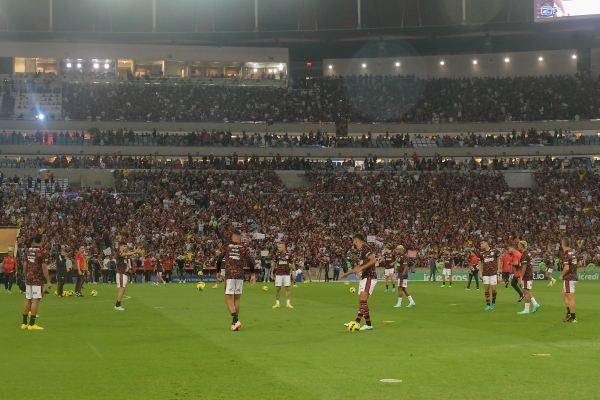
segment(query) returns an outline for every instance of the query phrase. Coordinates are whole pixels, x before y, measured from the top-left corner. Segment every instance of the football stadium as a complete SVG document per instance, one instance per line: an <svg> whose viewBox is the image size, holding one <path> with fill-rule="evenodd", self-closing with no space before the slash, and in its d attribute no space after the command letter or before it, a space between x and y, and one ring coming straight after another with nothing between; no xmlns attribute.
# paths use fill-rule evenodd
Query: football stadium
<svg viewBox="0 0 600 400"><path fill-rule="evenodd" d="M600 5L594 0L4 0L0 2L0 281L0 340L4 343L2 399L377 399L596 399L600 348L600 31Z"/></svg>

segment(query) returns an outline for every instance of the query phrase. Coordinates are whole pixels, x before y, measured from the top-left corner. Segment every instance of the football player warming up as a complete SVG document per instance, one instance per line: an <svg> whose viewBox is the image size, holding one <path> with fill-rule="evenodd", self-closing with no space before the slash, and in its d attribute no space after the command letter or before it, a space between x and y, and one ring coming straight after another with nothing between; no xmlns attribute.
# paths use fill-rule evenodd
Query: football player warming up
<svg viewBox="0 0 600 400"><path fill-rule="evenodd" d="M407 294L406 295L409 301L408 309L416 306L416 305L407 287L409 270L408 258L405 253L405 249L402 245L396 246L395 252L398 256L397 261L399 265L398 270L398 301L394 308L400 308L402 302L403 294Z"/></svg>
<svg viewBox="0 0 600 400"><path fill-rule="evenodd" d="M25 277L25 288L26 298L23 309L23 321L20 329L37 330L42 330L44 329L36 324L36 318L40 300L43 298L44 290L44 280L46 281L48 290L52 287L47 268L49 255L45 247L45 237L38 233L35 236L26 252L23 269L23 273ZM26 322L29 314L31 315L29 324Z"/></svg>
<svg viewBox="0 0 600 400"><path fill-rule="evenodd" d="M366 243L364 235L360 234L355 234L353 240L353 245L359 252L359 265L347 272L341 275L341 281L352 274L361 274L361 278L359 286L359 311L355 322L360 325L364 316L366 325L360 327L360 330L372 330L373 328L371 323L369 306L368 305L368 297L372 294L377 283L377 278L375 265L376 261L375 256L370 246ZM343 325L347 327L348 323Z"/></svg>
<svg viewBox="0 0 600 400"><path fill-rule="evenodd" d="M482 280L484 285L486 304L485 310L493 310L495 307L497 293L496 288L498 281L498 276L501 272L502 268L502 263L501 261L502 253L495 249L491 249L488 240L484 238L480 240L480 244L481 252L478 257L479 259L479 268L482 272ZM492 299L490 303L490 287L492 292Z"/></svg>
<svg viewBox="0 0 600 400"><path fill-rule="evenodd" d="M244 267L248 266L251 273L251 279L250 281L253 286L256 282L256 278L254 268L254 263L250 255L249 249L241 243L241 232L237 230L232 233L231 239L231 243L225 246L221 252L221 260L224 271L225 289L225 298L227 307L232 317L231 331L238 331L243 326L239 320L240 306L240 301L243 289L244 275L245 277Z"/></svg>
<svg viewBox="0 0 600 400"><path fill-rule="evenodd" d="M575 300L574 298L575 288L578 281L577 268L580 264L580 260L576 251L577 250L571 248L571 239L566 237L561 240L561 245L563 252L562 258L563 266L563 270L560 279L563 280L563 287L562 294L567 310L567 314L563 321L566 322L577 323Z"/></svg>
<svg viewBox="0 0 600 400"><path fill-rule="evenodd" d="M521 286L523 290L525 302L525 307L523 311L517 313L520 314L530 314L530 303L533 303L533 308L532 313L537 312L540 306L532 295L531 291L533 280L533 272L531 262L531 255L527 248L527 242L523 241L518 241L518 249L521 254L520 260L521 272L519 279L519 286Z"/></svg>
<svg viewBox="0 0 600 400"><path fill-rule="evenodd" d="M275 272L271 272L271 279L275 282L276 290L276 304L271 308L280 308L280 299L281 285L285 286L286 302L286 308L294 308L290 303L290 287L291 281L290 272L292 268L289 267L294 265L291 256L288 252L285 242L281 242L277 244L277 252L275 256Z"/></svg>

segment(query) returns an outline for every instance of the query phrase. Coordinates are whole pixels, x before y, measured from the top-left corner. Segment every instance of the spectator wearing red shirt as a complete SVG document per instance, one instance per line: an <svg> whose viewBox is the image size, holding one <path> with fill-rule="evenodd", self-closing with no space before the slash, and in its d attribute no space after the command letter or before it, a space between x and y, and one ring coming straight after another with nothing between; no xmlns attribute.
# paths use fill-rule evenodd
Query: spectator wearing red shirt
<svg viewBox="0 0 600 400"><path fill-rule="evenodd" d="M508 247L508 253L510 254L511 258L509 263L513 268L514 273L511 281L511 285L519 296L518 302L523 301L524 295L521 289L518 284L519 277L521 276L521 263L520 265L521 254L516 248L515 244L510 244Z"/></svg>

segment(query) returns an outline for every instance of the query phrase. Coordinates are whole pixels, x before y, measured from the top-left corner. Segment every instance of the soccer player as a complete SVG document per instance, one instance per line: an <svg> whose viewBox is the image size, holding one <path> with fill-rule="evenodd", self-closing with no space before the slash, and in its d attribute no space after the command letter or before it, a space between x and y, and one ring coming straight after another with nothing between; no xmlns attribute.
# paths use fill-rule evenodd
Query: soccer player
<svg viewBox="0 0 600 400"><path fill-rule="evenodd" d="M450 253L447 251L445 251L442 257L442 260L444 264L444 267L442 273L443 283L441 287L445 287L446 283L446 279L448 276L449 280L449 286L451 289L452 285L452 270L454 266L454 260Z"/></svg>
<svg viewBox="0 0 600 400"><path fill-rule="evenodd" d="M407 288L408 281L409 267L408 257L405 253L405 249L402 245L398 245L395 250L395 252L398 257L397 261L399 266L398 267L398 301L394 308L400 308L402 303L403 293L405 293L409 301L408 309L417 306Z"/></svg>
<svg viewBox="0 0 600 400"><path fill-rule="evenodd" d="M475 279L476 287L477 290L479 290L479 269L478 267L479 261L475 251L471 250L470 255L471 255L469 272L467 288L466 286L465 290L470 290L470 287L472 279Z"/></svg>
<svg viewBox="0 0 600 400"><path fill-rule="evenodd" d="M21 329L36 330L42 330L44 329L36 324L36 318L40 300L43 298L44 290L44 278L48 289L52 287L47 267L49 256L47 249L45 247L45 238L41 233L37 233L32 241L30 246L26 251L26 255L24 264L25 286L26 298L23 309L23 319ZM28 325L27 320L29 313L31 314L30 320Z"/></svg>
<svg viewBox="0 0 600 400"><path fill-rule="evenodd" d="M360 325L362 319L364 316L366 325L361 326L360 330L372 330L373 328L371 323L369 306L368 305L368 298L372 294L377 283L377 277L375 265L376 261L372 249L366 242L363 234L355 234L353 240L353 245L359 252L359 264L352 269L341 276L342 280L352 274L361 274L361 279L359 285L359 311L355 322Z"/></svg>
<svg viewBox="0 0 600 400"><path fill-rule="evenodd" d="M139 253L139 249L132 251L127 251L127 244L123 243L124 244L120 244L116 257L117 268L116 279L118 289L119 289L116 303L114 309L120 311L126 310L121 306L121 302L123 297L126 290L127 283L128 279L127 273L129 268L125 258Z"/></svg>
<svg viewBox="0 0 600 400"><path fill-rule="evenodd" d="M574 296L576 285L578 281L577 269L580 264L580 258L577 253L576 250L571 248L571 242L570 238L566 237L561 240L561 245L563 252L562 258L563 266L563 270L560 279L564 281L562 294L567 310L567 314L563 321L566 322L577 323L576 312L576 308Z"/></svg>
<svg viewBox="0 0 600 400"><path fill-rule="evenodd" d="M157 280L156 285L157 287L161 281L166 288L166 282L163 278L163 265L160 259L157 259L155 263L155 269Z"/></svg>
<svg viewBox="0 0 600 400"><path fill-rule="evenodd" d="M481 252L478 257L479 259L479 268L482 272L482 280L484 285L486 304L485 310L493 310L495 307L497 293L496 288L498 281L498 276L502 268L501 253L496 249L491 249L489 245L489 241L484 238L480 240ZM490 304L490 287L492 292L492 300Z"/></svg>
<svg viewBox="0 0 600 400"><path fill-rule="evenodd" d="M86 272L85 263L85 257L84 253L85 247L80 245L79 250L76 254L75 259L75 269L77 273L77 278L75 294L76 297L83 297L81 291L84 281L84 277Z"/></svg>
<svg viewBox="0 0 600 400"><path fill-rule="evenodd" d="M531 262L531 255L527 248L528 243L522 240L518 242L518 249L521 254L520 260L521 274L518 280L519 285L523 288L525 303L525 309L517 314L530 314L530 303L533 303L534 307L532 313L537 312L540 306L530 292L532 287L533 279L533 272Z"/></svg>
<svg viewBox="0 0 600 400"><path fill-rule="evenodd" d="M382 261L384 265L384 272L386 288L384 292L388 292L389 289L388 280L391 280L392 288L392 292L396 291L395 290L394 269L395 259L390 248L386 246L382 257ZM398 283L399 289L399 295L401 299L400 292L400 282ZM399 275L400 278L400 272Z"/></svg>
<svg viewBox="0 0 600 400"><path fill-rule="evenodd" d="M511 257L509 263L513 268L513 277L511 281L511 285L519 296L518 302L522 302L525 297L521 289L518 284L519 279L521 276L521 264L520 259L522 255L521 251L517 251L514 244L508 244L508 252Z"/></svg>
<svg viewBox="0 0 600 400"><path fill-rule="evenodd" d="M256 282L256 278L254 268L254 263L250 255L249 249L241 243L241 232L237 230L232 233L231 239L231 243L225 246L221 252L222 253L221 260L224 271L226 304L232 317L231 331L238 331L243 326L239 320L241 294L242 296L244 277L245 277L244 266L248 266L251 273L251 277L250 281L253 286Z"/></svg>
<svg viewBox="0 0 600 400"><path fill-rule="evenodd" d="M294 308L290 303L290 285L291 281L290 276L290 265L294 265L288 252L285 242L281 242L277 244L277 252L274 257L275 267L275 271L271 271L271 279L274 280L276 288L276 304L271 308L280 308L280 297L281 285L285 286L286 298L286 308Z"/></svg>
<svg viewBox="0 0 600 400"><path fill-rule="evenodd" d="M554 267L554 260L550 251L548 251L545 258L543 262L545 262L547 266L545 273L546 278L548 279L550 283L549 282L548 286L552 286L556 283L556 279L552 278L552 274Z"/></svg>
<svg viewBox="0 0 600 400"><path fill-rule="evenodd" d="M17 265L17 260L14 256L10 251L4 259L3 259L2 263L4 267L4 278L5 294L11 294L13 279L14 275ZM13 251L16 252L16 250Z"/></svg>

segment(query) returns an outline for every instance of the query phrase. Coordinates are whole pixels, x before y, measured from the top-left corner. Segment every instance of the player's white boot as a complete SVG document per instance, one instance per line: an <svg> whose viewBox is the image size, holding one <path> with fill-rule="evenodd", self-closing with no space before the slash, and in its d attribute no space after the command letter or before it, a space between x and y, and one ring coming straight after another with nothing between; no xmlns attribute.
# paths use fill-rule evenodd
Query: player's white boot
<svg viewBox="0 0 600 400"><path fill-rule="evenodd" d="M369 330L373 330L373 327L370 325L365 325L361 326L359 330L362 331Z"/></svg>

